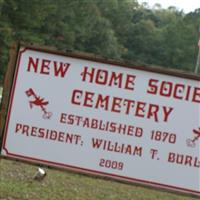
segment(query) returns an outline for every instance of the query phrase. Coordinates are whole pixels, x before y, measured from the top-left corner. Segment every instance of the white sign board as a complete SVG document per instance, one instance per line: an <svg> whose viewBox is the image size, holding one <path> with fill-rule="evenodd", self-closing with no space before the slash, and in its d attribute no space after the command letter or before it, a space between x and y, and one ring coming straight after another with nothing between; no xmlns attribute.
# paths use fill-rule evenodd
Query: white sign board
<svg viewBox="0 0 200 200"><path fill-rule="evenodd" d="M200 85L200 81L164 74L137 69L133 69L70 56L60 55L22 47L19 51L5 128L1 155L63 168L71 169L76 171L105 176L124 181L133 182L200 195Z"/></svg>

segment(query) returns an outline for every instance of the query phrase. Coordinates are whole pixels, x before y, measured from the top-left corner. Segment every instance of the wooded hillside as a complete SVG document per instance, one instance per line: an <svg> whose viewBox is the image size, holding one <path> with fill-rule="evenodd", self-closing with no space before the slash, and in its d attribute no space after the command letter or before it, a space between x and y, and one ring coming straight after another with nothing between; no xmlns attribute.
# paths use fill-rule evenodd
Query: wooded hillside
<svg viewBox="0 0 200 200"><path fill-rule="evenodd" d="M173 7L166 9L162 9L158 4L153 9L149 9L147 4L139 5L137 0L58 0L0 0L0 84L2 84L5 70L7 66L8 50L12 42L17 41L24 41L24 42L51 46L55 46L59 49L66 50L66 49L90 52L107 57L117 59L127 60L150 64L157 65L191 71L193 71L195 66L197 53L198 30L200 19L200 8L190 13L186 14Z"/></svg>

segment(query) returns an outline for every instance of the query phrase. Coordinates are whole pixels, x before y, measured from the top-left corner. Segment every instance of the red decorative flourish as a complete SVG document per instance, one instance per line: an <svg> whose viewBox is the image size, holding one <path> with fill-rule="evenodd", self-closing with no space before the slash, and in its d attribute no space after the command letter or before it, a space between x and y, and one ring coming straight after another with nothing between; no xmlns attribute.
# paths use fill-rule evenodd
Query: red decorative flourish
<svg viewBox="0 0 200 200"><path fill-rule="evenodd" d="M43 112L43 118L46 119L50 119L52 115L52 113L51 112L47 112L46 108L44 107L49 104L49 102L44 100L44 98L40 98L40 97L36 95L32 88L30 88L26 91L25 92L28 97L33 97L34 99L30 101L29 102L30 107L32 110L33 106L37 106L40 107Z"/></svg>
<svg viewBox="0 0 200 200"><path fill-rule="evenodd" d="M196 146L196 142L200 137L200 127L197 129L193 129L193 134L195 134L195 137L192 139L187 139L186 141L188 146L191 147L195 147Z"/></svg>

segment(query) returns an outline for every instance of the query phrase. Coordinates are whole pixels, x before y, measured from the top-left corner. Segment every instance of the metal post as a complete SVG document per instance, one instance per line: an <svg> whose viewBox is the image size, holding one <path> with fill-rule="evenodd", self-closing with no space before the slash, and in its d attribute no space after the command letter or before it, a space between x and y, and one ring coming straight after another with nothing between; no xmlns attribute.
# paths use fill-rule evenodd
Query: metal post
<svg viewBox="0 0 200 200"><path fill-rule="evenodd" d="M200 39L199 37L198 46L198 53L196 65L194 73L198 74L200 65ZM200 32L200 25L199 27L199 34Z"/></svg>
<svg viewBox="0 0 200 200"><path fill-rule="evenodd" d="M198 53L197 61L195 69L195 73L198 74L199 69L200 65L200 45L199 43L199 46L198 50L199 48ZM199 42L200 44L200 40L199 38Z"/></svg>

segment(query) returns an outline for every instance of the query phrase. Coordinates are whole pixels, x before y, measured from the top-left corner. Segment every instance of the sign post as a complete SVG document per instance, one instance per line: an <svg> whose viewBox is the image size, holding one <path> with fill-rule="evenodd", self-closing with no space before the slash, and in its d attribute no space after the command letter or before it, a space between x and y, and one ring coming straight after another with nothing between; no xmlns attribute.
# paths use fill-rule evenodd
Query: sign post
<svg viewBox="0 0 200 200"><path fill-rule="evenodd" d="M58 52L31 46L22 45L19 49L12 86L8 110L4 127L1 155L35 163L39 163L85 173L109 177L119 180L149 185L159 188L164 188L193 194L200 195L200 109L200 76L192 75L149 67L140 67L78 54Z"/></svg>

